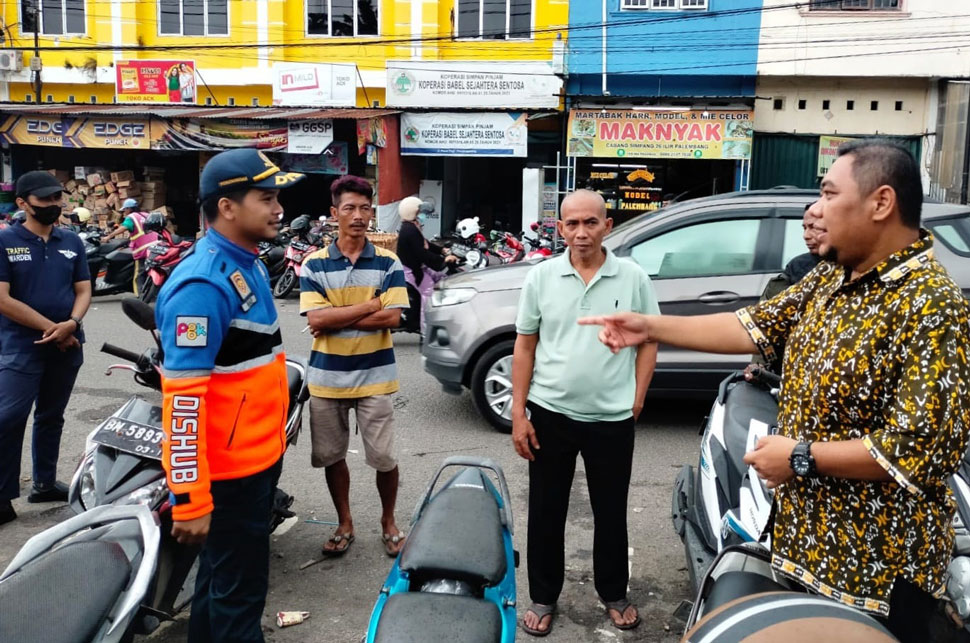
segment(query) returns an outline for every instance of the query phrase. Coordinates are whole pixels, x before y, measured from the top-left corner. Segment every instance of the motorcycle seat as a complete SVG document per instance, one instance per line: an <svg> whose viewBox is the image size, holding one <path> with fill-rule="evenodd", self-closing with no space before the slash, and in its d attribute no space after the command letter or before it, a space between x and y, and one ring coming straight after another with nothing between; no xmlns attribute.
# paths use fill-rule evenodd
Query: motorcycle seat
<svg viewBox="0 0 970 643"><path fill-rule="evenodd" d="M732 497L728 499L730 508L739 505L739 491L742 479L749 466L742 461L747 450L747 442L751 419L755 419L772 426L777 424L778 409L776 400L769 392L751 383L741 382L729 389L725 404L724 439L727 452L731 462L726 488L731 490Z"/></svg>
<svg viewBox="0 0 970 643"><path fill-rule="evenodd" d="M42 641L46 643L81 643L92 639L129 582L131 567L122 547L117 542L89 541L67 544L31 562L0 584L0 641Z"/></svg>
<svg viewBox="0 0 970 643"><path fill-rule="evenodd" d="M301 373L298 369L287 364L287 374L289 397L288 415L290 415L298 402L298 398L302 387L303 377Z"/></svg>
<svg viewBox="0 0 970 643"><path fill-rule="evenodd" d="M782 591L790 591L790 589L761 574L742 571L728 571L719 576L705 601L704 612L708 614L728 603L739 598L760 593Z"/></svg>
<svg viewBox="0 0 970 643"><path fill-rule="evenodd" d="M501 520L497 503L489 491L477 488L446 488L434 496L411 531L401 555L400 569L423 578L447 578L487 586L496 585L504 578L507 568Z"/></svg>
<svg viewBox="0 0 970 643"><path fill-rule="evenodd" d="M429 641L475 643L499 643L502 639L502 615L494 603L470 597L445 594L407 592L392 594L385 604L378 622L375 643L425 643Z"/></svg>

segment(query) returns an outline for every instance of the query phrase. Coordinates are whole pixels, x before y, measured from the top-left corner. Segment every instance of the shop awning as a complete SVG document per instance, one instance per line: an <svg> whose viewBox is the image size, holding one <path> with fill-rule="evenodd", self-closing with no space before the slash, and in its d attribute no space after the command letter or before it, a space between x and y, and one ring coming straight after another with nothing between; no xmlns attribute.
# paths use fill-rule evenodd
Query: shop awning
<svg viewBox="0 0 970 643"><path fill-rule="evenodd" d="M298 120L341 119L359 120L397 114L399 110L368 108L308 108L286 107L214 107L170 105L155 106L149 105L83 104L44 103L40 104L14 103L0 103L0 113L10 114L61 115L81 115L110 117L142 117L149 115L169 119L229 119Z"/></svg>

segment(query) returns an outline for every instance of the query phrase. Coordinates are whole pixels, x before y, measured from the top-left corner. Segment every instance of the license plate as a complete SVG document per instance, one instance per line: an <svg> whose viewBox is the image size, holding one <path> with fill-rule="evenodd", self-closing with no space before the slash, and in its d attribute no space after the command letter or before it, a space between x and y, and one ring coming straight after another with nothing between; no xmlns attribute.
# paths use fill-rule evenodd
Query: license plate
<svg viewBox="0 0 970 643"><path fill-rule="evenodd" d="M94 442L111 447L124 452L160 461L162 457L162 441L164 434L161 428L150 426L119 417L109 417L99 428L92 438Z"/></svg>

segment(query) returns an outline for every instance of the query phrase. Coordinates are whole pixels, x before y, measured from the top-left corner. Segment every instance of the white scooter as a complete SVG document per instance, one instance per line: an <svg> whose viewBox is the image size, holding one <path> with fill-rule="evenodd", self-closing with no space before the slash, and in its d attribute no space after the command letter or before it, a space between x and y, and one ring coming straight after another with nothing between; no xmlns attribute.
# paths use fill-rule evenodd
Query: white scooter
<svg viewBox="0 0 970 643"><path fill-rule="evenodd" d="M146 631L143 620L150 617L143 612L141 604L151 584L158 558L160 533L157 516L143 505L101 506L71 518L31 538L23 547L0 576L0 642L80 643L118 643L131 640L132 634Z"/></svg>

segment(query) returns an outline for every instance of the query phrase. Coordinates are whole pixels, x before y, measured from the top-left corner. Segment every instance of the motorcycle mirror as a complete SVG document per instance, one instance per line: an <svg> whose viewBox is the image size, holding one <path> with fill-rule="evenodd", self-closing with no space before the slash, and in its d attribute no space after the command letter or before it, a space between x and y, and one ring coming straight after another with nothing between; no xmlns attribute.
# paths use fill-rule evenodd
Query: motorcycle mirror
<svg viewBox="0 0 970 643"><path fill-rule="evenodd" d="M154 309L149 305L133 297L122 299L122 309L126 316L144 330L151 331L156 330L155 317Z"/></svg>

